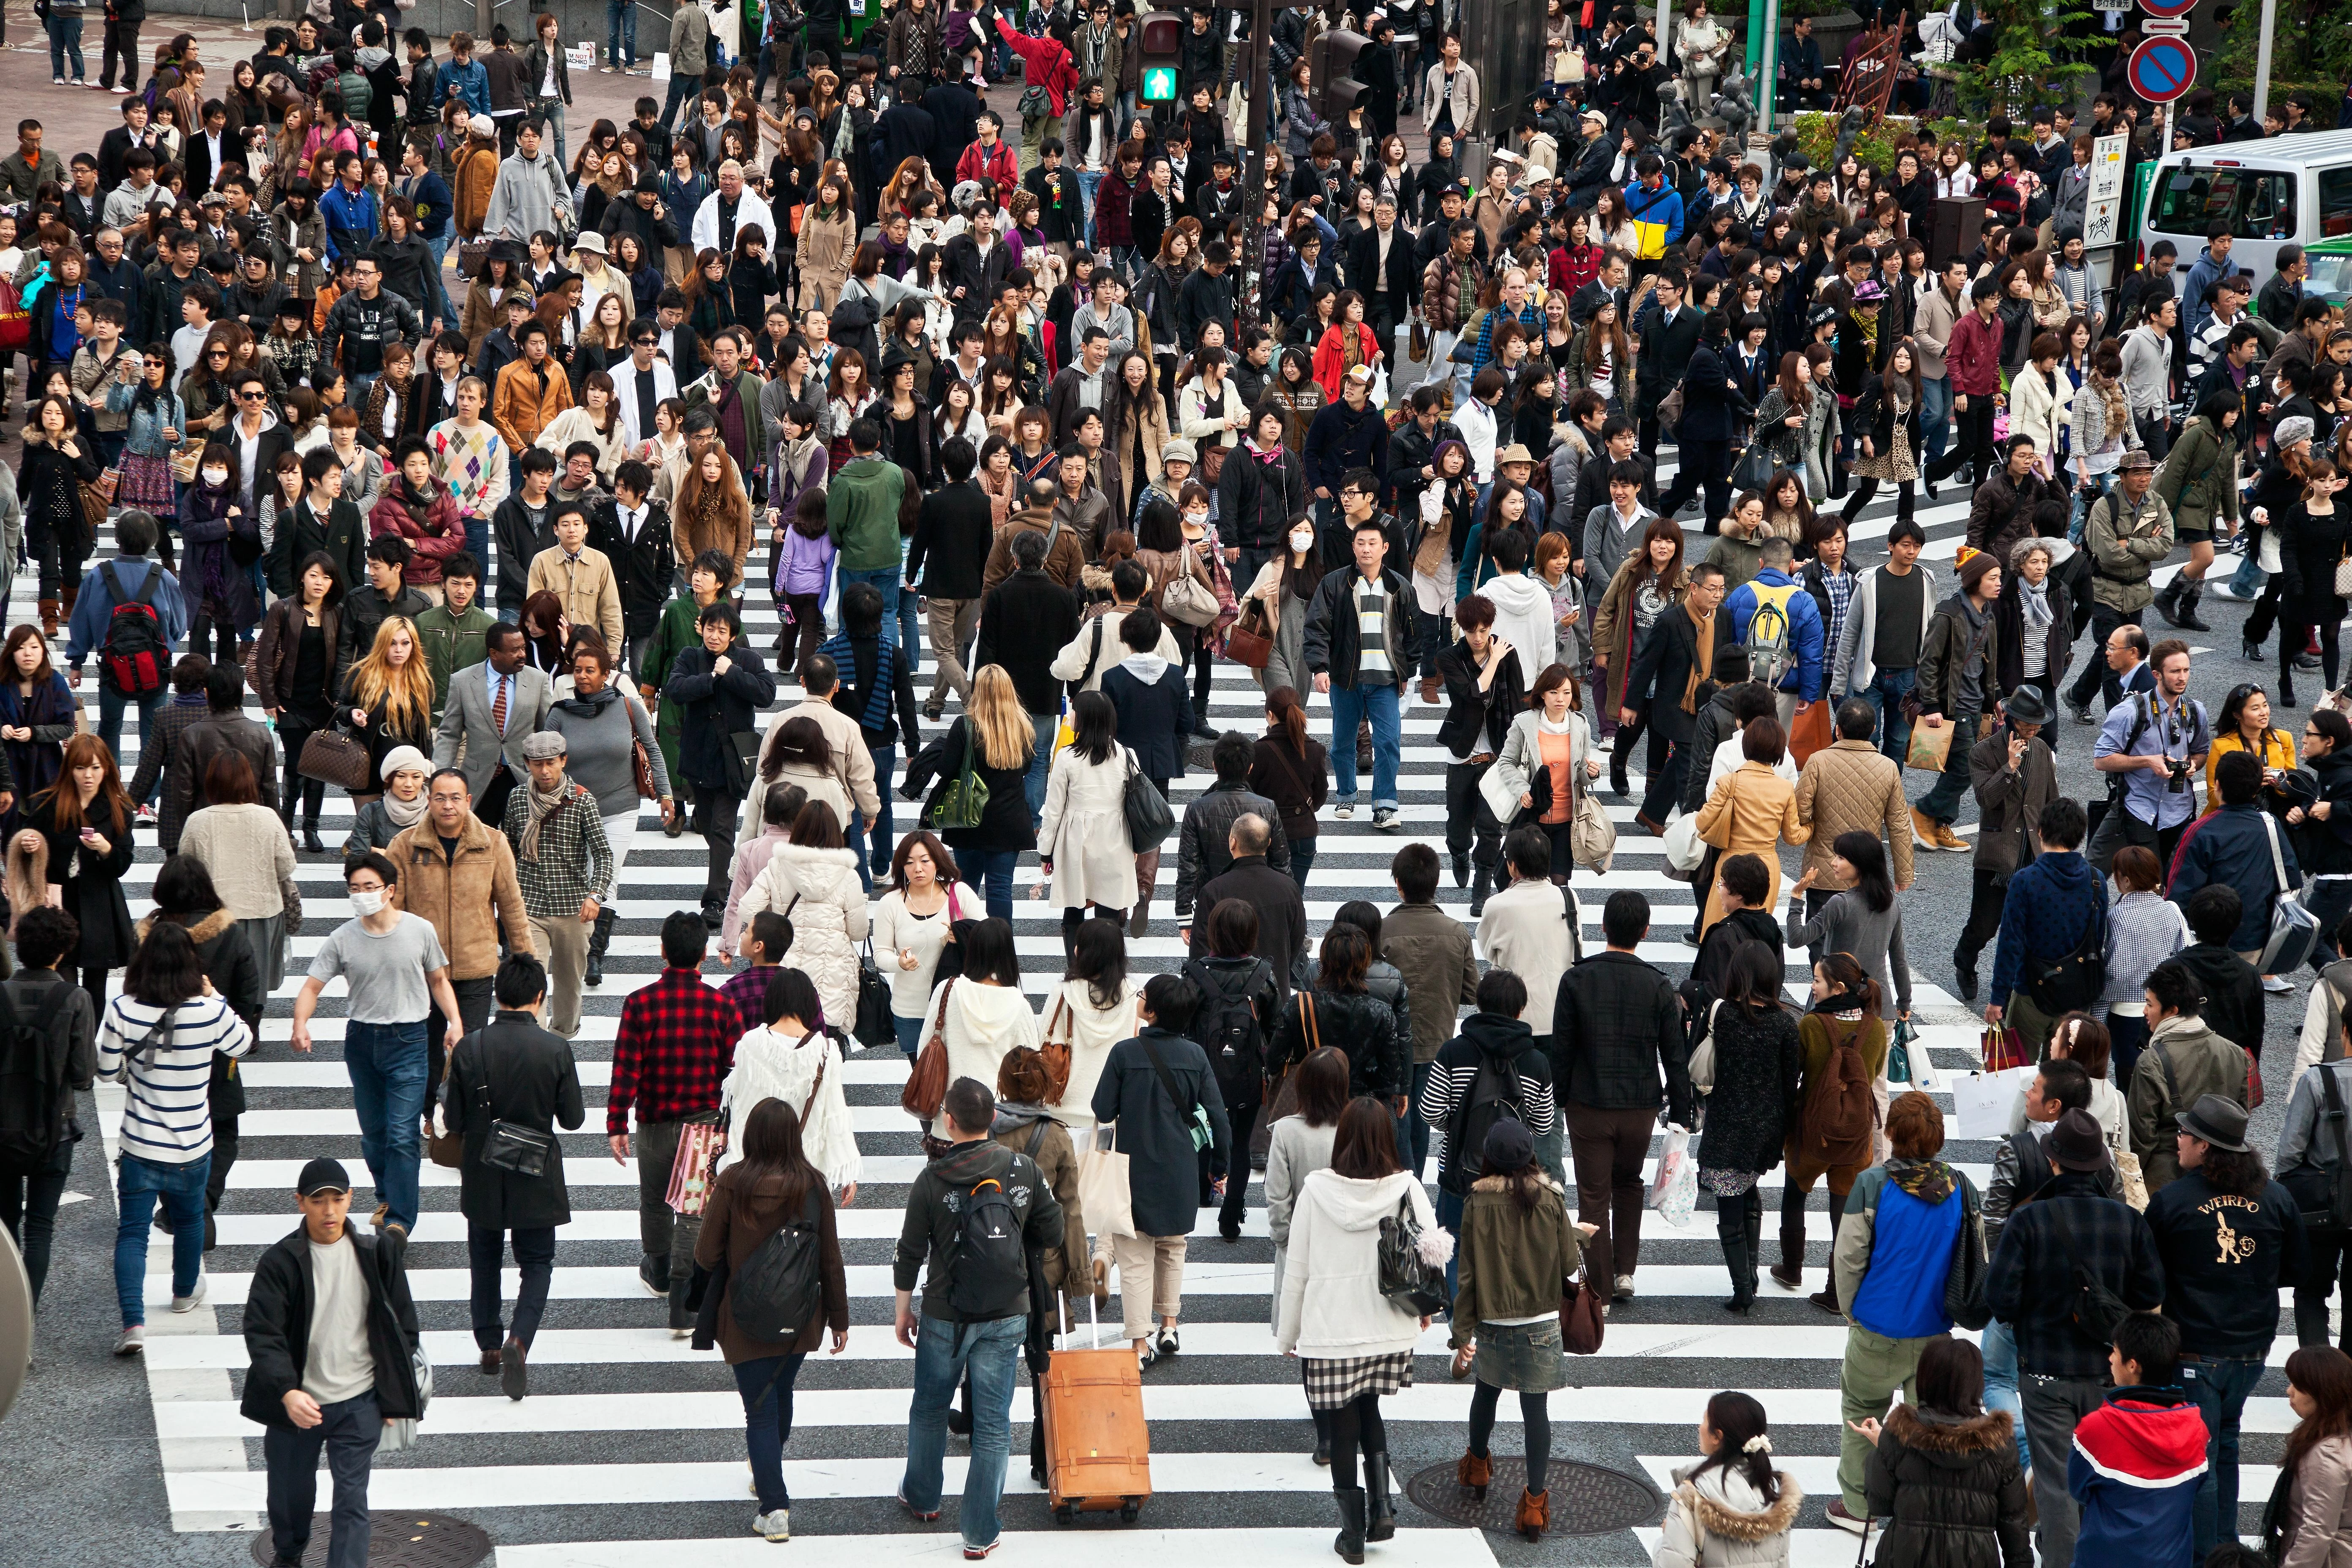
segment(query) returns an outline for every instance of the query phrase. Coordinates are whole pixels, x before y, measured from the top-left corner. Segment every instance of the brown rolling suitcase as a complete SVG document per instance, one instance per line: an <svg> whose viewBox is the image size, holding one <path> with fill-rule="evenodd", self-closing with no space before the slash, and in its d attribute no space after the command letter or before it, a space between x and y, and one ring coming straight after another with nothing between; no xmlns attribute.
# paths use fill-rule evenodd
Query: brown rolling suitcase
<svg viewBox="0 0 2352 1568"><path fill-rule="evenodd" d="M1069 1525L1077 1513L1118 1510L1122 1522L1133 1523L1150 1491L1149 1432L1143 1411L1139 1370L1133 1351L1122 1342L1110 1348L1055 1348L1037 1386L1052 1514L1057 1524ZM1099 1346L1099 1322L1092 1337Z"/></svg>

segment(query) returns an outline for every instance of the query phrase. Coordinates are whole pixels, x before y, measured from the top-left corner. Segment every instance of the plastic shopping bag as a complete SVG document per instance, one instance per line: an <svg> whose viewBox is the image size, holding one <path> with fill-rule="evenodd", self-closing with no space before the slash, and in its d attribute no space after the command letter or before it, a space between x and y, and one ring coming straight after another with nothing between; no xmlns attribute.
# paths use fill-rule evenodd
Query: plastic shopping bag
<svg viewBox="0 0 2352 1568"><path fill-rule="evenodd" d="M1664 1149L1646 1196L1645 1206L1657 1212L1667 1223L1677 1227L1687 1226L1695 1211L1697 1189L1696 1163L1689 1152L1689 1131L1678 1126L1670 1126Z"/></svg>
<svg viewBox="0 0 2352 1568"><path fill-rule="evenodd" d="M2012 1110L2038 1068L2029 1066L1994 1072L1974 1073L1953 1077L1949 1084L1958 1121L1954 1137L1963 1141L1987 1141L2005 1138L2010 1131Z"/></svg>

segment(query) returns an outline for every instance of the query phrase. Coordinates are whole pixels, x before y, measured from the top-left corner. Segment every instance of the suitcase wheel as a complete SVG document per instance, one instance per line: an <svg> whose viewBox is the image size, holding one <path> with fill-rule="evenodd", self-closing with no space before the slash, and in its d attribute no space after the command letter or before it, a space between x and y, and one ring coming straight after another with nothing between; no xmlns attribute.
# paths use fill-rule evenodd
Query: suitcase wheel
<svg viewBox="0 0 2352 1568"><path fill-rule="evenodd" d="M1052 1508L1052 1517L1056 1524L1066 1527L1074 1522L1075 1513L1075 1505L1066 1502Z"/></svg>
<svg viewBox="0 0 2352 1568"><path fill-rule="evenodd" d="M1119 1510L1119 1518L1123 1524L1133 1524L1139 1519L1141 1500L1137 1498L1129 1498L1122 1504Z"/></svg>

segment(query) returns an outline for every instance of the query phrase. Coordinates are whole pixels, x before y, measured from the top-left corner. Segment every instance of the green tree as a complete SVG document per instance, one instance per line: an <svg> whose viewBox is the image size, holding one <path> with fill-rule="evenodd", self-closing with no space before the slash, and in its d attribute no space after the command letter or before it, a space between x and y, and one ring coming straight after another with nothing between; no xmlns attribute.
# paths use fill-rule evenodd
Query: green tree
<svg viewBox="0 0 2352 1568"><path fill-rule="evenodd" d="M2314 93L2320 124L2333 126L2336 105L2352 73L2352 0L2279 0L2274 27L2271 82L2271 99L2300 89ZM2243 0L2233 9L2218 47L2208 58L2199 84L2221 93L2253 87L2263 7L2259 0Z"/></svg>
<svg viewBox="0 0 2352 1568"><path fill-rule="evenodd" d="M1995 49L1991 60L1956 67L1961 105L1972 110L1981 104L1986 116L2006 114L2021 121L2035 103L2074 97L2071 85L2063 94L2053 90L2091 72L2092 68L2078 58L2083 51L2083 26L2093 18L2090 10L2068 8L2063 0L1979 0L1976 13L1995 25Z"/></svg>

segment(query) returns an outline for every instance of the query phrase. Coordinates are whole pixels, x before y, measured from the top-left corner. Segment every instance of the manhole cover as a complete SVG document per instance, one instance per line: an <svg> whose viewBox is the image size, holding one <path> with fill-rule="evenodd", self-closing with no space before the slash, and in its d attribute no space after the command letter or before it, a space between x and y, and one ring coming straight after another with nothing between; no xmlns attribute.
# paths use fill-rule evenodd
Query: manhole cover
<svg viewBox="0 0 2352 1568"><path fill-rule="evenodd" d="M367 1563L370 1568L469 1568L489 1557L494 1546L488 1536L472 1523L447 1515L426 1513L394 1513L379 1511L371 1515L372 1531ZM331 1537L329 1515L314 1514L310 1542L301 1561L305 1568L325 1568ZM274 1559L269 1530L266 1523L252 1542L252 1556L262 1568L269 1568Z"/></svg>
<svg viewBox="0 0 2352 1568"><path fill-rule="evenodd" d="M1592 1536L1652 1524L1661 1516L1665 1500L1646 1479L1596 1465L1553 1459L1547 1466L1551 1534ZM1526 1484L1523 1458L1498 1455L1493 1458L1493 1479L1483 1503L1457 1482L1453 1462L1421 1469L1406 1482L1406 1494L1423 1510L1450 1522L1505 1532L1514 1531L1517 1502Z"/></svg>

